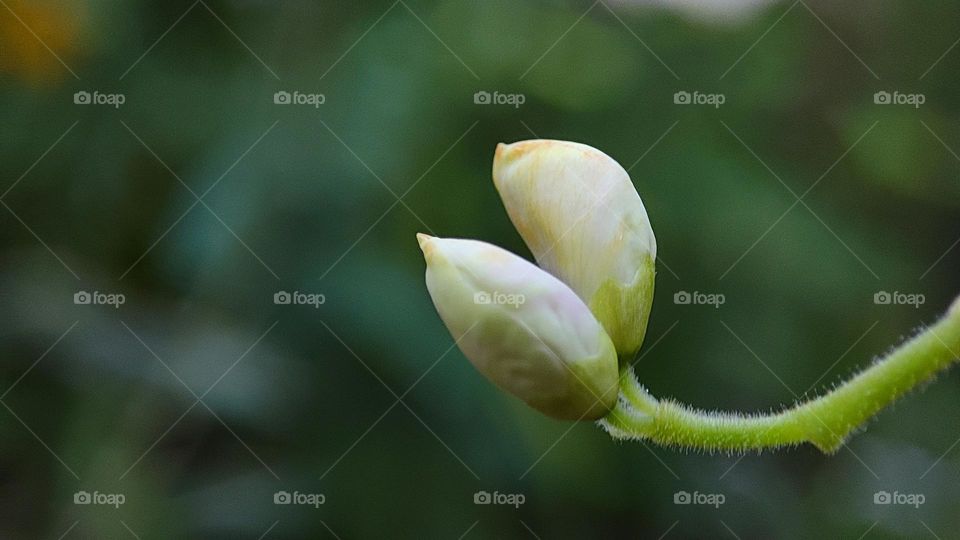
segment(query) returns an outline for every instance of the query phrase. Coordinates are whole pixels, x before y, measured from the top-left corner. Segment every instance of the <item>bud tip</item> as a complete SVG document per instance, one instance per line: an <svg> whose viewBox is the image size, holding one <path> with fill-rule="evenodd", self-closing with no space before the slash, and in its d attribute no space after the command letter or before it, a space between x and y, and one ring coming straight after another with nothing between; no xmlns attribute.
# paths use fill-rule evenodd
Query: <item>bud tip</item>
<svg viewBox="0 0 960 540"><path fill-rule="evenodd" d="M504 143L498 143L495 152L494 161L504 160L508 158L513 159L518 158L524 154L533 150L542 145L551 143L555 141L535 139L523 140L508 144Z"/></svg>
<svg viewBox="0 0 960 540"><path fill-rule="evenodd" d="M422 233L418 233L416 235L419 245L425 256L429 256L432 250L432 241L435 237Z"/></svg>

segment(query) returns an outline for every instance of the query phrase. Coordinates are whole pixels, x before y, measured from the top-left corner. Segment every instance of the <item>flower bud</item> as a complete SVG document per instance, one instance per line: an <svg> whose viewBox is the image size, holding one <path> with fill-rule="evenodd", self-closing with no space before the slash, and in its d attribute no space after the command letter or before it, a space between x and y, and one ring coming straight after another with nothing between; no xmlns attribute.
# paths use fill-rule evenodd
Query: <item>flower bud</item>
<svg viewBox="0 0 960 540"><path fill-rule="evenodd" d="M464 354L480 372L495 384L548 416L566 420L596 419L605 416L615 404L618 392L618 369L616 352L610 339L587 307L568 286L533 264L501 248L476 240L444 239L417 234L427 264L426 284L438 313Z"/></svg>
<svg viewBox="0 0 960 540"><path fill-rule="evenodd" d="M493 167L493 178L510 218L541 267L559 278L572 288L589 307L610 336L621 358L631 358L639 349L644 337L653 298L656 250L656 241L644 206L627 173L616 161L594 148L573 142L546 140L532 140L497 146Z"/></svg>

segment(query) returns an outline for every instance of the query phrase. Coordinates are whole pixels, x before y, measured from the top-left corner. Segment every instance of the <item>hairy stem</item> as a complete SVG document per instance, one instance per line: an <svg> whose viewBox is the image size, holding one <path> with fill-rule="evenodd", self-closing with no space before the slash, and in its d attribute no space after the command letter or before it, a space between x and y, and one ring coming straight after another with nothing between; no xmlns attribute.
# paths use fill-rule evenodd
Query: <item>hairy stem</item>
<svg viewBox="0 0 960 540"><path fill-rule="evenodd" d="M738 451L757 450L809 442L825 453L832 453L838 450L850 434L878 412L960 358L960 298L945 317L886 356L827 394L776 413L751 415L696 410L670 400L656 400L638 383L630 368L623 370L620 383L620 401L615 409L599 423L615 438L650 440L657 443L710 451Z"/></svg>

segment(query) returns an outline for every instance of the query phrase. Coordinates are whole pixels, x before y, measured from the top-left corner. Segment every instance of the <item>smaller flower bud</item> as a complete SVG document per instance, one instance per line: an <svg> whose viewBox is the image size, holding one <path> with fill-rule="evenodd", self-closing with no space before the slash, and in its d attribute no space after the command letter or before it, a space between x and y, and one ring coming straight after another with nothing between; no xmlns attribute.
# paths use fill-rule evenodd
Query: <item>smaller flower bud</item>
<svg viewBox="0 0 960 540"><path fill-rule="evenodd" d="M590 420L604 417L615 404L618 392L618 369L616 352L610 339L588 308L569 287L540 268L501 248L475 240L443 239L418 233L417 237L426 260L426 284L438 313L464 354L480 372L495 384L548 416L566 420Z"/></svg>
<svg viewBox="0 0 960 540"><path fill-rule="evenodd" d="M493 167L493 179L510 218L541 267L563 280L582 298L609 334L621 357L632 357L639 349L643 340L653 299L656 250L656 241L644 206L626 171L613 159L597 149L579 143L549 140L530 140L497 147Z"/></svg>

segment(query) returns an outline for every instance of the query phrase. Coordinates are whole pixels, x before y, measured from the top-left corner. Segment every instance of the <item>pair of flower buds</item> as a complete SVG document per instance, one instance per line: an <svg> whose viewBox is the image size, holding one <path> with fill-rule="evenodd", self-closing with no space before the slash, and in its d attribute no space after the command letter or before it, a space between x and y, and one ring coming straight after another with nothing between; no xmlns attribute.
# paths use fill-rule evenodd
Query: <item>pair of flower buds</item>
<svg viewBox="0 0 960 540"><path fill-rule="evenodd" d="M416 235L427 262L426 284L438 313L466 357L493 383L550 417L567 420L593 420L605 416L618 400L620 364L633 357L643 342L654 291L656 242L645 208L626 171L613 159L590 146L566 141L532 140L497 146L493 166L493 179L509 216L540 267L502 248L481 241Z"/></svg>

